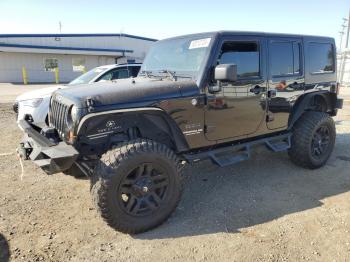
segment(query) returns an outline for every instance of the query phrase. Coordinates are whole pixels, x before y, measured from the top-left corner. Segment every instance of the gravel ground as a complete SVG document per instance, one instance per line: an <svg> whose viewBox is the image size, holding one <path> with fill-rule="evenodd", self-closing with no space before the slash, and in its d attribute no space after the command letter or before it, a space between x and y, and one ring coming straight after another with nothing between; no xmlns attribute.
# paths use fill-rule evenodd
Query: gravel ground
<svg viewBox="0 0 350 262"><path fill-rule="evenodd" d="M186 169L186 185L182 200L178 208L168 221L159 227L149 232L133 236L122 234L111 229L100 218L93 207L89 193L89 181L76 179L62 174L48 176L27 160L24 166L25 171L22 178L19 162L14 153L15 148L21 137L21 132L17 127L9 104L0 104L0 137L2 144L0 151L0 259L5 261L9 253L12 261L170 261L182 261L187 260L206 261L350 261L350 255L350 120L350 108L346 108L336 120L338 134L336 148L327 165L323 168L311 171L294 166L289 160L286 153L272 153L260 148L255 151L251 159L234 166L220 169L208 162L202 162Z"/></svg>

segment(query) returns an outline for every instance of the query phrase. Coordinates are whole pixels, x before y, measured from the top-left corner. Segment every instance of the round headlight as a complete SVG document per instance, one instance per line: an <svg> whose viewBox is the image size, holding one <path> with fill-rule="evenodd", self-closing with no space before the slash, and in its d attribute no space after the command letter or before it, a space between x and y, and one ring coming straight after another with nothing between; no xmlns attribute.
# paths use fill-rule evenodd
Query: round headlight
<svg viewBox="0 0 350 262"><path fill-rule="evenodd" d="M72 106L71 111L71 117L73 122L75 122L77 119L78 115L78 111L76 106Z"/></svg>
<svg viewBox="0 0 350 262"><path fill-rule="evenodd" d="M70 128L71 128L73 124L77 119L78 115L78 111L76 106L73 105L69 110L67 117L67 123Z"/></svg>

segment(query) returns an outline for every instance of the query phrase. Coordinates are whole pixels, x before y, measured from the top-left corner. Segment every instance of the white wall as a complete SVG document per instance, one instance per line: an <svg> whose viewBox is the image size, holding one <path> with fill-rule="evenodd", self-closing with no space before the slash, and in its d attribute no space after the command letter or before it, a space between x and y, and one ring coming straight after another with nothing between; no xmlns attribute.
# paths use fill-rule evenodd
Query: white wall
<svg viewBox="0 0 350 262"><path fill-rule="evenodd" d="M116 63L115 58L119 58L125 55L128 59L132 59L138 62L142 62L148 50L154 42L146 39L141 38L115 35L102 35L97 36L85 35L49 35L51 36L43 35L38 36L28 35L0 35L0 82L23 82L22 75L22 67L26 66L29 83L51 82L55 81L55 72L45 72L44 67L44 58L54 58L58 59L59 67L60 82L68 82L80 75L82 72L74 72L72 66L72 59L75 57L81 57L85 58L86 66L88 70L99 65L112 64ZM131 50L134 52L123 52L123 50ZM89 50L82 50L79 48L89 48ZM126 58L119 61L125 62Z"/></svg>
<svg viewBox="0 0 350 262"><path fill-rule="evenodd" d="M107 49L133 50L133 53L124 53L136 58L143 59L146 53L150 47L154 42L141 39L134 38L123 36L97 36L85 37L81 36L57 37L2 37L0 34L0 42L4 44L27 45L43 46L66 47L90 48ZM66 50L56 50L55 53L59 52L64 53L70 53ZM2 49L6 50L9 48L0 47L0 51ZM17 48L18 52L21 52L21 48Z"/></svg>
<svg viewBox="0 0 350 262"><path fill-rule="evenodd" d="M50 54L41 54L19 53L10 53L0 52L0 82L23 82L22 75L22 67L25 66L27 71L27 75L29 83L51 82L55 82L55 72L46 72L44 68L44 60L47 58L54 58L58 59L59 69L59 76L60 82L69 82L83 73L81 72L73 72L72 61L74 57L78 58L85 57L85 65L88 70L100 65L111 64L115 64L115 58L107 56L74 55Z"/></svg>
<svg viewBox="0 0 350 262"><path fill-rule="evenodd" d="M350 88L350 50L346 50L348 51L344 51L341 55L340 53L337 58L338 58L338 80L341 84L343 86L349 86Z"/></svg>

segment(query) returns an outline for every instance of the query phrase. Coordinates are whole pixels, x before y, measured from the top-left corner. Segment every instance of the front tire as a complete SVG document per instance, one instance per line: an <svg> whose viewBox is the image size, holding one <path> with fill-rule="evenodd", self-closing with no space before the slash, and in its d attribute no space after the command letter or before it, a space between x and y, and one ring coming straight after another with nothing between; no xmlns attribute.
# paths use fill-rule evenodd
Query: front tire
<svg viewBox="0 0 350 262"><path fill-rule="evenodd" d="M92 179L91 193L96 207L103 218L111 227L119 231L132 234L146 231L157 226L166 220L177 206L181 196L182 187L181 164L174 152L164 145L150 140L140 139L128 142L110 150L104 154L95 169Z"/></svg>
<svg viewBox="0 0 350 262"><path fill-rule="evenodd" d="M325 165L331 154L334 148L336 136L335 124L332 118L326 113L309 111L305 113L298 121L293 128L292 143L288 153L293 163L300 166L311 169L319 168Z"/></svg>

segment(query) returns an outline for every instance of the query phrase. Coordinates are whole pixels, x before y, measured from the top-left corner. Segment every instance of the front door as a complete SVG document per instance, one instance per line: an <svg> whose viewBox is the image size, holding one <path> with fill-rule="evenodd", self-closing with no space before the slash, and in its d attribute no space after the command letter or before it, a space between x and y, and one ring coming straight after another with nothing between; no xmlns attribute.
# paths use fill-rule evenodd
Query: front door
<svg viewBox="0 0 350 262"><path fill-rule="evenodd" d="M265 42L263 38L255 37L233 37L231 38L223 39L220 45L220 51L216 57L213 67L220 64L236 64L238 77L237 81L231 82L221 82L222 88L220 92L213 94L208 93L207 107L205 113L205 129L207 140L237 139L241 137L253 136L261 124L265 121L266 109L265 103L267 88L264 59ZM209 85L215 85L217 84L213 79Z"/></svg>

